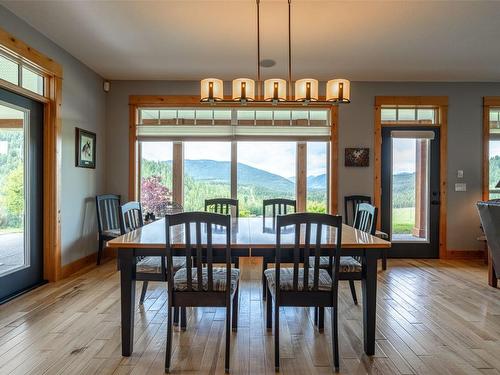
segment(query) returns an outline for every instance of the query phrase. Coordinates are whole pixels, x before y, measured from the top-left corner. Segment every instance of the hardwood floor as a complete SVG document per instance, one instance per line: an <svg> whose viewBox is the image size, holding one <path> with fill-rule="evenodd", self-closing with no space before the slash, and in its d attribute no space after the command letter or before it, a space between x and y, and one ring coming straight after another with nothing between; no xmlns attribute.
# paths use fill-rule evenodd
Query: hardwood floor
<svg viewBox="0 0 500 375"><path fill-rule="evenodd" d="M379 274L376 356L369 358L363 354L361 308L353 304L347 283L341 283L340 304L340 346L342 374L500 374L500 290L487 287L487 268L480 261L390 260L388 270ZM120 338L119 276L114 261L108 263L57 283L49 284L0 307L0 374L163 374L166 330L166 293L164 284L152 282L144 305L136 315L134 355L128 358L121 357ZM238 332L232 334L231 374L274 374L273 334L265 330L264 307L261 297L260 264L258 259L241 260L242 276ZM173 373L194 374L222 374L224 370L224 309L199 308L188 311L188 331L175 330L173 348ZM325 319L325 334L320 334L313 327L312 309L284 308L281 317L281 374L332 374L329 317Z"/></svg>

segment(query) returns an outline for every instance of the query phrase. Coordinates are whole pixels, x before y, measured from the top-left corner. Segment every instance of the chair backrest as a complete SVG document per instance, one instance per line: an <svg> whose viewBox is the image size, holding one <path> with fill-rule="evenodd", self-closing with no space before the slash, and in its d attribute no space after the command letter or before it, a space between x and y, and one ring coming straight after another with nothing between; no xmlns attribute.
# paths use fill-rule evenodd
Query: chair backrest
<svg viewBox="0 0 500 375"><path fill-rule="evenodd" d="M266 208L270 206L272 207L272 218L274 218L278 215L285 215L289 213L296 213L296 200L280 198L276 198L274 199L269 199L263 200L263 217L266 218ZM289 210L288 207L292 207L293 211Z"/></svg>
<svg viewBox="0 0 500 375"><path fill-rule="evenodd" d="M371 235L375 235L376 231L376 226L378 210L377 207L367 203L357 203L354 219L353 226L355 228L371 234Z"/></svg>
<svg viewBox="0 0 500 375"><path fill-rule="evenodd" d="M120 231L122 235L139 228L144 225L142 209L140 202L129 202L120 206Z"/></svg>
<svg viewBox="0 0 500 375"><path fill-rule="evenodd" d="M370 196L358 195L352 195L348 196L344 196L344 219L345 224L351 224L350 220L349 222L349 217L354 218L356 212L356 208L358 204L362 203L366 203L370 204L372 203L371 198Z"/></svg>
<svg viewBox="0 0 500 375"><path fill-rule="evenodd" d="M276 292L280 291L280 268L281 252L290 251L290 247L293 246L293 282L292 291L296 292L301 291L309 291L309 272L313 272L313 280L312 291L318 291L319 284L320 264L321 249L324 247L326 241L321 242L324 237L330 239L334 238L333 245L328 247L328 257L332 280L332 292L337 293L339 276L339 269L342 235L342 217L327 214L313 213L297 213L286 215L278 215L276 229L276 257L275 261L276 275ZM289 226L295 226L293 244L282 244L282 229ZM303 265L303 276L302 283L303 289L299 290L299 270L302 263ZM313 249L314 261L313 265L309 265L309 257ZM312 226L315 226L314 236L311 236Z"/></svg>
<svg viewBox="0 0 500 375"><path fill-rule="evenodd" d="M204 212L185 212L165 216L166 232L167 281L169 290L173 290L173 275L172 238L171 227L182 226L182 232L185 237L184 242L185 246L186 266L187 292L203 292L203 271L202 261L206 263L207 281L207 291L212 292L217 289L214 288L213 267L214 258L213 249L213 232L224 233L224 243L226 274L226 293L230 295L231 275L231 219L230 215L224 215L216 213ZM193 290L192 269L192 261L193 255L196 259L197 271L197 290ZM194 240L192 236L192 227L193 223L195 232ZM195 253L191 253L194 247Z"/></svg>
<svg viewBox="0 0 500 375"><path fill-rule="evenodd" d="M105 195L96 195L96 206L98 230L101 235L104 231L114 230L120 228L119 219L120 195L107 194Z"/></svg>
<svg viewBox="0 0 500 375"><path fill-rule="evenodd" d="M486 202L478 202L477 205L481 222L486 238L489 250L497 276L500 272L500 202L492 201Z"/></svg>
<svg viewBox="0 0 500 375"><path fill-rule="evenodd" d="M236 217L239 217L239 203L237 199L227 198L216 198L212 199L206 199L205 201L204 210L207 212L211 212L228 215L231 215L231 207L235 207L236 213Z"/></svg>

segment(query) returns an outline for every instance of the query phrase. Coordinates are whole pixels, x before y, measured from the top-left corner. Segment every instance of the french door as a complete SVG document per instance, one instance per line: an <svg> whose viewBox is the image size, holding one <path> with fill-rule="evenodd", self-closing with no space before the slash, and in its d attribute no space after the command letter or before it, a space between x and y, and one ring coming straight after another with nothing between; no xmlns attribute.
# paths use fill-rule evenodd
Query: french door
<svg viewBox="0 0 500 375"><path fill-rule="evenodd" d="M0 303L5 301L23 292L43 283L42 215L43 183L42 179L43 157L43 105L25 97L0 89Z"/></svg>
<svg viewBox="0 0 500 375"><path fill-rule="evenodd" d="M382 185L381 218L382 230L389 234L392 245L390 253L392 257L417 258L437 258L439 254L439 214L440 196L439 133L439 127L384 127L382 133Z"/></svg>

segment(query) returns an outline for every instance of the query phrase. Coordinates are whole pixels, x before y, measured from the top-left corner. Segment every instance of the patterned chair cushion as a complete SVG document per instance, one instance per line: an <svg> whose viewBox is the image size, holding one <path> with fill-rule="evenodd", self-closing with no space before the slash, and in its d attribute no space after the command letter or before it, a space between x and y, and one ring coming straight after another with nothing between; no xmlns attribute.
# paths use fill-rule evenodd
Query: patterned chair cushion
<svg viewBox="0 0 500 375"><path fill-rule="evenodd" d="M115 238L120 236L121 234L121 232L119 228L117 229L112 229L106 230L102 232L102 235L106 237L111 237Z"/></svg>
<svg viewBox="0 0 500 375"><path fill-rule="evenodd" d="M137 262L137 272L146 273L162 273L161 264L161 256L152 256L150 257L146 257ZM174 273L186 265L186 258L183 256L173 256L173 269Z"/></svg>
<svg viewBox="0 0 500 375"><path fill-rule="evenodd" d="M362 272L362 266L360 262L351 256L340 256L340 272L346 272L350 273L355 272ZM320 256L320 268L328 268L329 260L327 256ZM309 259L309 265L312 267L314 264L315 259L312 255Z"/></svg>
<svg viewBox="0 0 500 375"><path fill-rule="evenodd" d="M280 268L280 290L285 291L293 291L293 268ZM320 268L319 273L318 286L318 290L323 291L330 291L331 289L332 280L330 276L326 270ZM268 284L272 292L275 290L276 284L276 274L275 269L267 269L264 273L267 279ZM299 268L298 285L298 289L299 291L303 290L304 270L303 268ZM310 290L312 290L314 282L314 270L311 268L308 275L309 281L308 285Z"/></svg>
<svg viewBox="0 0 500 375"><path fill-rule="evenodd" d="M226 268L218 267L213 267L213 291L223 292L226 291ZM174 291L187 291L187 268L182 268L174 275ZM239 280L240 270L235 268L231 268L231 295L235 291ZM208 268L204 267L202 270L202 285L203 291L208 291ZM197 268L192 268L192 287L194 291L198 291L198 287Z"/></svg>

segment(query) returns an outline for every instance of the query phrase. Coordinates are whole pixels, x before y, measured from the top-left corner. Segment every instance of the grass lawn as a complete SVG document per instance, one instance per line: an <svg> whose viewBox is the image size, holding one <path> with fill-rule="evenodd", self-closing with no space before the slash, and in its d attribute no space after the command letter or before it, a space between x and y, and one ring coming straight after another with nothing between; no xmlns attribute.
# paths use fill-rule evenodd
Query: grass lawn
<svg viewBox="0 0 500 375"><path fill-rule="evenodd" d="M13 233L21 232L24 230L21 228L17 228L10 227L6 228L0 228L0 234Z"/></svg>
<svg viewBox="0 0 500 375"><path fill-rule="evenodd" d="M399 208L393 209L392 228L392 234L410 234L415 222L415 208L410 207L408 208Z"/></svg>

